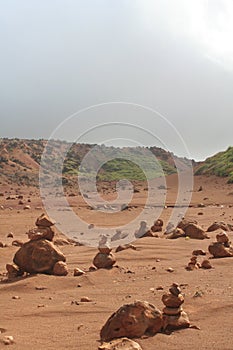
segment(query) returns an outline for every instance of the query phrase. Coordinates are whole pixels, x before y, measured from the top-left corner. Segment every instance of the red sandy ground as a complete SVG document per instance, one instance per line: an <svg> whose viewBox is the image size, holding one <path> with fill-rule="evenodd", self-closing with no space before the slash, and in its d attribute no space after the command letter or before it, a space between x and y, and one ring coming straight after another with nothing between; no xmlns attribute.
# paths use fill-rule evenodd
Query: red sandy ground
<svg viewBox="0 0 233 350"><path fill-rule="evenodd" d="M37 191L31 188L31 210L23 210L16 200L7 200L0 196L0 205L4 205L5 209L0 211L0 241L10 245L6 248L0 248L0 271L2 275L0 286L0 329L6 329L5 333L0 334L0 340L5 335L13 335L15 342L10 348L29 350L55 349L98 350L100 329L111 314L124 304L139 300L145 300L162 309L161 295L168 290L173 281L182 285L182 290L185 296L184 310L188 313L191 323L198 326L200 330L192 329L180 330L169 335L158 334L153 337L136 340L144 350L189 349L233 350L232 326L233 322L233 295L232 272L233 258L217 259L210 260L214 268L210 270L197 270L189 272L185 268L194 249L208 250L209 243L215 239L215 233L210 233L211 239L202 241L181 239L175 240L165 239L161 233L161 238L143 238L134 242L137 250L128 250L117 253L117 266L110 270L99 270L80 277L72 277L73 268L78 267L87 271L96 252L96 248L73 246L62 246L61 249L66 256L70 274L64 277L37 275L6 283L4 278L5 264L12 262L13 257L18 248L11 246L12 238L7 238L8 232L13 232L15 239L27 240L26 231L34 226L35 220L43 210L34 209L42 204ZM205 229L214 221L220 220L232 223L233 185L227 185L225 179L210 177L196 177L192 201L193 207L188 210L187 216L197 220ZM92 211L92 221L96 224L101 222L103 226L116 225L139 213L145 200L146 191L142 191L135 194L133 201L138 207L130 211L125 211L111 217L111 222L106 218ZM73 208L77 207L81 216L86 217L91 214L79 196L70 198ZM169 194L166 204L174 204L176 189L176 176L168 177ZM77 305L71 301L79 301L82 296L87 296L93 301ZM166 221L173 209L169 208L164 210L161 217ZM201 202L206 204L206 208L197 208L196 204ZM2 189L15 194L15 187ZM24 196L29 193L30 189L20 189ZM165 270L171 266L175 271L170 273ZM204 191L196 192L201 184ZM155 290L159 286L163 286L164 290ZM149 226L153 223L154 218L148 221ZM0 348L6 347L0 341ZM233 241L233 233L229 233L230 237ZM38 291L36 287L45 287ZM20 299L11 299L18 295ZM197 291L200 296L194 297ZM7 209L11 205L12 210ZM203 215L197 214L203 211Z"/></svg>

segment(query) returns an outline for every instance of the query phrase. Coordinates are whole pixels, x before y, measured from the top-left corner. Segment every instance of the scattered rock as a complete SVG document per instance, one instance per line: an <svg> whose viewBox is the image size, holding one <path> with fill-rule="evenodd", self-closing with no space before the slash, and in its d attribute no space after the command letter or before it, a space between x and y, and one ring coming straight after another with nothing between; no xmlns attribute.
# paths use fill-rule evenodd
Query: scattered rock
<svg viewBox="0 0 233 350"><path fill-rule="evenodd" d="M82 302L91 302L91 299L88 297L83 297L79 300Z"/></svg>
<svg viewBox="0 0 233 350"><path fill-rule="evenodd" d="M186 236L193 239L201 239L209 238L209 237L202 228L196 224L190 223L189 224L185 226L184 231Z"/></svg>
<svg viewBox="0 0 233 350"><path fill-rule="evenodd" d="M208 249L211 255L212 255L216 258L233 257L233 248L231 247L228 248L224 246L225 245L219 242L213 242L213 243L209 245Z"/></svg>
<svg viewBox="0 0 233 350"><path fill-rule="evenodd" d="M81 276L86 273L82 270L78 268L75 268L74 271L73 275L76 276Z"/></svg>
<svg viewBox="0 0 233 350"><path fill-rule="evenodd" d="M13 336L4 336L3 340L2 341L4 345L10 345L14 344L14 340Z"/></svg>
<svg viewBox="0 0 233 350"><path fill-rule="evenodd" d="M144 335L153 335L160 331L163 325L162 320L162 313L153 305L147 302L137 301L132 304L128 304L124 305L108 319L106 323L101 330L100 335L102 341L109 341L116 338L127 337L129 338L140 337Z"/></svg>
<svg viewBox="0 0 233 350"><path fill-rule="evenodd" d="M68 275L68 269L67 264L63 261L60 261L56 262L53 268L53 274L57 276L64 276Z"/></svg>
<svg viewBox="0 0 233 350"><path fill-rule="evenodd" d="M205 206L205 204L204 203L200 203L196 206L199 208L204 208Z"/></svg>
<svg viewBox="0 0 233 350"><path fill-rule="evenodd" d="M212 266L209 260L208 259L204 259L201 264L201 268L206 269L211 269L212 267Z"/></svg>
<svg viewBox="0 0 233 350"><path fill-rule="evenodd" d="M7 238L13 238L14 236L12 232L10 232L9 234L8 232Z"/></svg>
<svg viewBox="0 0 233 350"><path fill-rule="evenodd" d="M172 267L170 267L166 269L166 271L171 273L175 271L174 270Z"/></svg>
<svg viewBox="0 0 233 350"><path fill-rule="evenodd" d="M219 229L221 229L225 231L229 231L228 225L224 222L215 222L209 226L207 230L207 232L211 232L215 231Z"/></svg>
<svg viewBox="0 0 233 350"><path fill-rule="evenodd" d="M0 248L4 248L4 246L5 246L3 242L0 241Z"/></svg>
<svg viewBox="0 0 233 350"><path fill-rule="evenodd" d="M30 205L25 205L23 209L26 210L27 210L31 209Z"/></svg>
<svg viewBox="0 0 233 350"><path fill-rule="evenodd" d="M119 338L121 339L116 339L111 341L108 343L103 343L103 344L99 346L98 350L142 350L142 349L138 343L127 338Z"/></svg>
<svg viewBox="0 0 233 350"><path fill-rule="evenodd" d="M201 249L196 249L198 250L194 250L192 253L192 255L197 255L195 256L202 255L206 255L206 252L205 251Z"/></svg>

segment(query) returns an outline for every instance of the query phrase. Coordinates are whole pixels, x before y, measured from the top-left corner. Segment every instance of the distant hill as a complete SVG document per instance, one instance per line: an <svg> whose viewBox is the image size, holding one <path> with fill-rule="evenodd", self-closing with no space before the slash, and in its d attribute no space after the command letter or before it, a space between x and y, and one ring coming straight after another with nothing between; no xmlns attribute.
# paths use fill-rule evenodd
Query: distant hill
<svg viewBox="0 0 233 350"><path fill-rule="evenodd" d="M63 176L65 184L71 182L77 178L77 174L84 172L86 177L91 173L92 169L80 169L81 162L86 154L95 147L98 151L92 160L93 164L100 162L105 153L112 154L114 159L103 164L97 175L97 180L104 181L113 181L121 179L136 180L145 180L145 174L135 162L139 160L140 164L143 164L143 169L147 170L150 178L171 174L176 172L174 159L184 162L188 159L177 157L173 154L167 151L157 147L144 148L140 147L131 148L125 147L120 152L131 155L131 160L123 159L115 157L119 149L102 145L78 144L74 144L70 147L69 143L62 141L54 141L52 145L48 150L46 159L48 170L56 172L56 168L59 163L59 154L68 147L70 148L63 165ZM38 140L16 139L1 138L0 141L0 184L9 184L14 183L19 185L38 186L38 176L41 159L42 154L46 145L47 141L43 139ZM147 154L154 154L155 165L157 159L157 164L151 172L153 162L153 157Z"/></svg>
<svg viewBox="0 0 233 350"><path fill-rule="evenodd" d="M203 162L196 168L195 175L214 175L222 177L226 177L228 183L233 183L233 147L228 147L227 151L220 152L211 157L208 158Z"/></svg>

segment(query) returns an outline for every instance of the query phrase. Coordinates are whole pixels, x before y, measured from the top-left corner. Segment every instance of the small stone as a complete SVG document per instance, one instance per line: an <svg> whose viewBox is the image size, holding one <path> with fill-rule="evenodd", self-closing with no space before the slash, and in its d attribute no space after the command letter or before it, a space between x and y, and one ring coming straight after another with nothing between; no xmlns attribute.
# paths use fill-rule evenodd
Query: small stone
<svg viewBox="0 0 233 350"><path fill-rule="evenodd" d="M36 223L35 221L36 226L49 227L54 225L56 223L52 220L50 220L48 216L43 213L42 215L37 218Z"/></svg>
<svg viewBox="0 0 233 350"><path fill-rule="evenodd" d="M5 345L9 345L14 344L14 340L13 336L4 336L3 340L2 340L4 344Z"/></svg>
<svg viewBox="0 0 233 350"><path fill-rule="evenodd" d="M194 250L192 253L192 255L197 255L195 256L202 255L206 255L206 252L205 251L201 249L196 249L198 250Z"/></svg>
<svg viewBox="0 0 233 350"><path fill-rule="evenodd" d="M93 272L97 270L98 269L94 266L90 266L88 270L90 271L88 272Z"/></svg>
<svg viewBox="0 0 233 350"><path fill-rule="evenodd" d="M181 290L178 284L177 283L173 283L171 287L169 289L170 293L174 295L174 296L178 296L181 292Z"/></svg>
<svg viewBox="0 0 233 350"><path fill-rule="evenodd" d="M227 234L225 234L227 233L223 231L219 233L216 235L216 238L217 242L222 243L226 246L229 246L228 241L229 243L229 238Z"/></svg>
<svg viewBox="0 0 233 350"><path fill-rule="evenodd" d="M7 238L13 238L14 236L12 232L10 232L9 234L8 232Z"/></svg>
<svg viewBox="0 0 233 350"><path fill-rule="evenodd" d="M174 270L172 267L170 267L166 269L166 271L171 273L175 271Z"/></svg>
<svg viewBox="0 0 233 350"><path fill-rule="evenodd" d="M155 290L164 290L163 286L159 286L155 288L157 289Z"/></svg>
<svg viewBox="0 0 233 350"><path fill-rule="evenodd" d="M20 240L15 240L13 241L12 242L12 246L21 247L23 246L24 242Z"/></svg>
<svg viewBox="0 0 233 350"><path fill-rule="evenodd" d="M11 297L13 298L11 299L18 300L21 298L17 295Z"/></svg>
<svg viewBox="0 0 233 350"><path fill-rule="evenodd" d="M206 260L203 260L201 264L201 268L206 269L211 269L212 267L212 266L209 260L208 259L204 259Z"/></svg>
<svg viewBox="0 0 233 350"><path fill-rule="evenodd" d="M85 272L78 268L75 268L74 271L73 275L76 276L83 276L81 275L85 274Z"/></svg>
<svg viewBox="0 0 233 350"><path fill-rule="evenodd" d="M25 207L22 209L27 210L31 209L30 205L25 205L27 206L23 206Z"/></svg>
<svg viewBox="0 0 233 350"><path fill-rule="evenodd" d="M68 275L68 268L66 263L62 261L59 261L55 263L53 270L53 274L57 276L64 276Z"/></svg>
<svg viewBox="0 0 233 350"><path fill-rule="evenodd" d="M109 254L105 254L100 252L94 257L93 262L94 266L96 266L98 268L108 268L112 267L115 263L116 261L115 256L110 252Z"/></svg>
<svg viewBox="0 0 233 350"><path fill-rule="evenodd" d="M104 343L98 347L98 350L142 350L142 349L139 344L134 341L124 337L124 338L117 339L113 340L108 343Z"/></svg>
<svg viewBox="0 0 233 350"><path fill-rule="evenodd" d="M91 299L88 297L83 297L79 300L82 302L91 302Z"/></svg>

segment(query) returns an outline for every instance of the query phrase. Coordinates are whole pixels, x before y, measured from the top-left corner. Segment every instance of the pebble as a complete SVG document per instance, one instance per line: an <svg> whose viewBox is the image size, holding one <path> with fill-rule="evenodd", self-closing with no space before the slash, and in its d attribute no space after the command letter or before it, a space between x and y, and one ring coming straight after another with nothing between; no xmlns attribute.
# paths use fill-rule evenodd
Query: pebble
<svg viewBox="0 0 233 350"><path fill-rule="evenodd" d="M91 302L91 299L88 297L83 297L79 300L82 302Z"/></svg>
<svg viewBox="0 0 233 350"><path fill-rule="evenodd" d="M10 345L14 343L14 339L13 336L4 336L3 341L4 344L6 345Z"/></svg>
<svg viewBox="0 0 233 350"><path fill-rule="evenodd" d="M172 267L170 267L166 269L166 271L171 273L175 271L174 270Z"/></svg>

